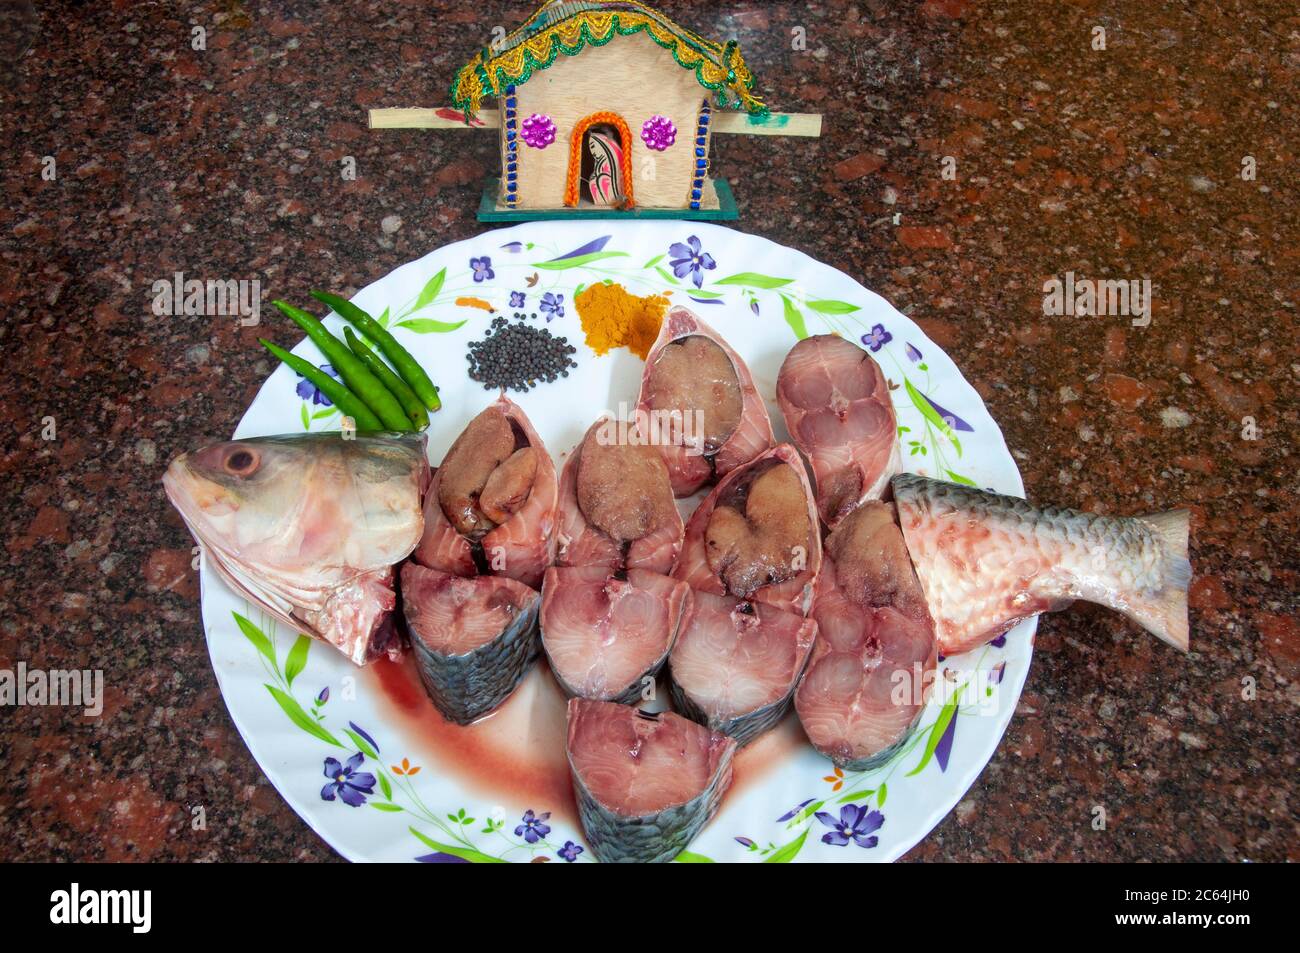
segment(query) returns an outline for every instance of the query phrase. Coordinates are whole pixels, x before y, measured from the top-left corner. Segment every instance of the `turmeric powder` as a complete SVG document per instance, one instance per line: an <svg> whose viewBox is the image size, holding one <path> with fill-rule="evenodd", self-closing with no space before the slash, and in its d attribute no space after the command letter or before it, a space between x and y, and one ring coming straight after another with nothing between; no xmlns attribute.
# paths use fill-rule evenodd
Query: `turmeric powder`
<svg viewBox="0 0 1300 953"><path fill-rule="evenodd" d="M634 296L619 284L596 283L578 293L575 299L587 343L598 355L603 355L613 348L626 347L644 360L658 336L661 324L669 302L664 295Z"/></svg>

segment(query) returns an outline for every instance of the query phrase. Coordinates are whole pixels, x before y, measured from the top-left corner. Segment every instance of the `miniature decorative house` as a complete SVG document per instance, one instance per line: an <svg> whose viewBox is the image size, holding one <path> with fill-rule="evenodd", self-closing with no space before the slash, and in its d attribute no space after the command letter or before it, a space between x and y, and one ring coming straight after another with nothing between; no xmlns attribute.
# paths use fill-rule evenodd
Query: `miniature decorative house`
<svg viewBox="0 0 1300 953"><path fill-rule="evenodd" d="M479 214L484 220L624 214L658 217L735 218L734 206L727 183L708 177L711 136L716 132L754 132L764 134L819 135L820 117L771 113L754 92L755 80L734 41L719 43L702 38L642 3L589 0L550 0L516 31L484 48L453 78L451 110L377 110L371 112L371 126L386 128L407 126L500 128L502 174L498 185L490 185ZM484 98L496 98L500 108L494 115L481 108Z"/></svg>

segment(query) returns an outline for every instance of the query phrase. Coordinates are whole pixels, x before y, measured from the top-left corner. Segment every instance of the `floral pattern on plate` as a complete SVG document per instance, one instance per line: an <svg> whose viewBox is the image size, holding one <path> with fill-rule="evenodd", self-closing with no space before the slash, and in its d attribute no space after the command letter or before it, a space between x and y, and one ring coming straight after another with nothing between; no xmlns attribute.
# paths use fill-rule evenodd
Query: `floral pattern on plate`
<svg viewBox="0 0 1300 953"><path fill-rule="evenodd" d="M906 468L954 481L1020 493L1019 475L995 425L950 358L910 320L850 278L792 249L704 222L545 222L488 232L403 266L354 296L354 301L400 338L440 385L444 403L430 430L430 456L435 461L485 399L465 374L464 345L479 336L495 314L542 320L578 345L583 334L575 300L590 283L618 282L635 294L662 294L701 313L746 359L780 429L774 396L776 370L793 341L814 333L838 333L870 351L889 378ZM530 803L503 781L494 804L440 763L436 752L415 756L418 739L386 723L383 707L347 660L295 633L280 631L205 569L202 575L203 611L214 668L232 716L265 773L301 816L349 859L437 862L585 862L591 859L569 803ZM990 757L1012 714L1029 665L1034 624L1029 621L977 652L941 661L938 691L910 736L885 763L865 772L843 772L804 743L781 755L778 769L727 795L721 810L678 862L892 860L916 843L951 809ZM554 455L574 445L606 400L635 402L640 370L580 347L580 367L570 377L526 398L530 416ZM319 404L290 371L277 367L250 408L235 436L338 428L338 413ZM305 340L293 350L318 365L324 358ZM337 332L342 322L332 314L325 323Z"/></svg>

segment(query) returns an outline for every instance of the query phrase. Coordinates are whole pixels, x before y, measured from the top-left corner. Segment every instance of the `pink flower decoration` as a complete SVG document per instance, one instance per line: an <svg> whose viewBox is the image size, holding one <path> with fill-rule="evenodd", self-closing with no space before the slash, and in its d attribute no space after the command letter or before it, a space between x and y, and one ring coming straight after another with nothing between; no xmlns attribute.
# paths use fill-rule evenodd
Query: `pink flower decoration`
<svg viewBox="0 0 1300 953"><path fill-rule="evenodd" d="M650 149L657 151L664 151L675 143L676 135L676 129L671 120L661 115L654 115L644 122L641 132L641 138Z"/></svg>
<svg viewBox="0 0 1300 953"><path fill-rule="evenodd" d="M533 148L542 149L553 143L556 137L556 126L549 116L535 113L524 119L522 126L522 137L525 144Z"/></svg>

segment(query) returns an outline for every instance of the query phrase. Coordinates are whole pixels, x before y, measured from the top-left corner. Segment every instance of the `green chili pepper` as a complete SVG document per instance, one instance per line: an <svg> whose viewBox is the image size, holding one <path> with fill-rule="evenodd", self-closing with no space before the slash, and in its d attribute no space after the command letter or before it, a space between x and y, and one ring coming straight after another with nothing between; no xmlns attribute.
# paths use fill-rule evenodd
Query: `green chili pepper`
<svg viewBox="0 0 1300 953"><path fill-rule="evenodd" d="M369 339L375 342L413 391L430 411L438 411L441 406L438 390L421 366L394 336L368 314L350 301L328 292L312 291L311 295L331 308Z"/></svg>
<svg viewBox="0 0 1300 953"><path fill-rule="evenodd" d="M354 334L350 327L344 327L344 338L349 347L398 400L416 428L421 431L429 425L428 414L423 404L410 388L388 365Z"/></svg>
<svg viewBox="0 0 1300 953"><path fill-rule="evenodd" d="M414 430L413 425L397 400L362 362L340 341L336 338L312 315L283 301L277 300L272 303L300 327L309 336L340 376L349 389L369 407L382 422L386 429L397 432Z"/></svg>
<svg viewBox="0 0 1300 953"><path fill-rule="evenodd" d="M369 431L381 431L385 429L383 424L366 405L342 384L304 359L285 350L265 339L259 338L259 342L272 354L293 370L307 379L345 415L353 418L358 429Z"/></svg>

